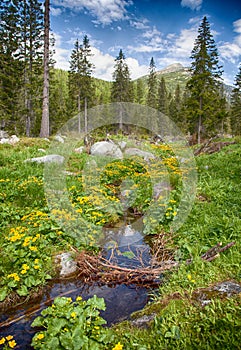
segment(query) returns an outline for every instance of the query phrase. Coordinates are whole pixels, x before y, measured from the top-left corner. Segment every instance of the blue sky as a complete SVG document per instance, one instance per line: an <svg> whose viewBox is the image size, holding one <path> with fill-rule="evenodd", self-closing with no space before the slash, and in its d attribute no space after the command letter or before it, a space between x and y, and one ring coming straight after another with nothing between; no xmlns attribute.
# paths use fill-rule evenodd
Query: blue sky
<svg viewBox="0 0 241 350"><path fill-rule="evenodd" d="M156 64L156 69L160 70L173 63L180 63L187 67L190 63L190 56L201 20L204 16L208 18L220 57L219 59L224 69L223 79L227 83L232 84L241 60L241 2L237 0L222 1L214 0L75 0L51 0L51 28L56 39L55 50L56 67L68 70L69 66L69 58L77 37L81 42L85 33L89 37L93 55L92 60L95 65L94 76L107 80L112 80L114 61L121 48L126 56L132 79L148 74L148 68L152 56Z"/></svg>

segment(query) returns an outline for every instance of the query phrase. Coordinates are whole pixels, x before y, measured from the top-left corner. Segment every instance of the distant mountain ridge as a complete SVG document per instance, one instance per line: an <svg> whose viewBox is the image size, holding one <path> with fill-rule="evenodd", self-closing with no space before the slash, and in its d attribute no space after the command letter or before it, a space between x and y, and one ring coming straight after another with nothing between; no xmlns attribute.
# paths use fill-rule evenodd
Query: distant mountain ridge
<svg viewBox="0 0 241 350"><path fill-rule="evenodd" d="M181 90L184 91L187 82L191 76L191 71L190 73L189 67L184 67L182 64L178 63L173 63L175 64L171 64L164 68L160 70L156 71L156 73L158 80L162 80L162 76L165 80L167 90L172 94L174 94L177 85L179 84ZM230 100L232 90L232 86L225 84L224 85L224 92L226 97L229 102ZM148 76L148 74L137 79L136 80L142 79L147 85Z"/></svg>

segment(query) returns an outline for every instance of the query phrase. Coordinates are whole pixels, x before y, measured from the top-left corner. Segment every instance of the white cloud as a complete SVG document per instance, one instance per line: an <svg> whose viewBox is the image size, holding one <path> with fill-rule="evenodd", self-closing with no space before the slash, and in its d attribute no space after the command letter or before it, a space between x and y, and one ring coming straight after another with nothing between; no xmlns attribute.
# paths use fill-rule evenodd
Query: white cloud
<svg viewBox="0 0 241 350"><path fill-rule="evenodd" d="M202 5L202 0L182 0L181 2L181 6L183 7L187 7L193 10L200 10L200 9Z"/></svg>
<svg viewBox="0 0 241 350"><path fill-rule="evenodd" d="M85 10L89 11L92 16L96 18L95 23L106 25L110 24L114 21L122 20L129 17L127 15L127 10L126 8L132 4L132 0L87 0L89 1L83 0L53 0L52 3L57 6L62 6L77 11Z"/></svg>
<svg viewBox="0 0 241 350"><path fill-rule="evenodd" d="M238 20L234 22L233 21L234 32L238 34L234 37L234 38L233 42L224 42L220 44L219 48L219 52L222 60L227 60L235 65L240 58L241 54L241 19Z"/></svg>
<svg viewBox="0 0 241 350"><path fill-rule="evenodd" d="M112 80L112 76L114 69L114 63L115 58L109 54L107 53L105 54L102 52L97 48L93 47L92 50L93 55L91 58L91 62L95 65L95 69L93 75L94 77L105 80Z"/></svg>
<svg viewBox="0 0 241 350"><path fill-rule="evenodd" d="M146 23L150 22L146 19L141 20L143 21L139 20L130 20L130 25L136 29L141 30L148 29L149 27L150 26Z"/></svg>
<svg viewBox="0 0 241 350"><path fill-rule="evenodd" d="M131 75L131 79L136 79L144 75L147 75L149 67L146 65L140 65L138 61L138 60L135 59L130 57L126 59L126 62L129 68Z"/></svg>
<svg viewBox="0 0 241 350"><path fill-rule="evenodd" d="M62 14L62 10L59 8L51 7L50 10L52 16L56 16L56 17Z"/></svg>
<svg viewBox="0 0 241 350"><path fill-rule="evenodd" d="M127 49L131 52L159 52L163 52L164 50L165 45L167 44L167 40L163 39L163 36L161 32L154 26L153 28L150 28L142 34L140 40L140 44L133 46L135 45L129 45Z"/></svg>
<svg viewBox="0 0 241 350"><path fill-rule="evenodd" d="M55 64L55 68L59 68L61 69L68 70L69 68L69 62L70 54L71 54L70 50L64 49L60 46L62 46L62 37L58 34L53 32L55 40L55 44L54 48L55 52L53 56L53 58L56 62Z"/></svg>

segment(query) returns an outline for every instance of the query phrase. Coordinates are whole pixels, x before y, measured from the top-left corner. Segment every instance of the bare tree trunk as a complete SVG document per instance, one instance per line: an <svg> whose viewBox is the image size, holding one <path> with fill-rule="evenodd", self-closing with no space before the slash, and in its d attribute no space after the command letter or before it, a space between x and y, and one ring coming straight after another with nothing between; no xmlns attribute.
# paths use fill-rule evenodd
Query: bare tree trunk
<svg viewBox="0 0 241 350"><path fill-rule="evenodd" d="M84 115L85 129L85 133L87 136L88 131L88 127L87 112L87 97L85 97L84 102Z"/></svg>
<svg viewBox="0 0 241 350"><path fill-rule="evenodd" d="M79 93L77 98L78 100L78 133L82 132L81 131L81 112L80 114L81 108L80 99L80 95Z"/></svg>
<svg viewBox="0 0 241 350"><path fill-rule="evenodd" d="M49 17L50 9L50 0L45 0L44 7L45 5L44 22L44 78L43 95L42 116L40 135L40 137L49 137L49 42L50 20L50 15Z"/></svg>
<svg viewBox="0 0 241 350"><path fill-rule="evenodd" d="M198 125L198 144L202 143L201 142L201 135L202 123L202 119L201 112L200 112L199 116ZM200 111L203 111L202 110L202 97L200 97L199 106Z"/></svg>

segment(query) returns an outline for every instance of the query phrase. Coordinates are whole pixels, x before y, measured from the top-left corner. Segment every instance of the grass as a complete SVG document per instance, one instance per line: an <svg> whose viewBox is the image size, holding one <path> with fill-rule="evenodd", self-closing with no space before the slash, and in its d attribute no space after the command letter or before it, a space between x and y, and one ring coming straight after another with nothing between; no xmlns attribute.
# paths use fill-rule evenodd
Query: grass
<svg viewBox="0 0 241 350"><path fill-rule="evenodd" d="M241 310L240 296L222 300L215 296L209 305L202 307L194 297L194 292L223 280L233 280L240 282L241 277L240 264L240 233L241 229L240 210L241 204L240 181L240 169L241 151L240 142L226 147L216 154L197 156L198 185L197 196L188 219L173 237L173 243L175 247L175 259L181 263L177 270L165 274L163 282L153 301L143 312L148 314L154 311L158 313L149 329L143 330L133 327L128 321L113 328L117 343L123 344L123 349L238 349L241 332L241 325L238 316ZM116 161L107 166L97 162L97 170L101 180L99 186L87 179L88 187L83 183L82 172L88 161L88 155L71 154L67 170L75 172L75 176L66 176L66 185L74 210L71 214L64 209L57 208L50 210L45 199L43 181L43 164L23 163L26 158L44 155L40 148L48 149L49 143L43 140L25 138L14 146L0 145L0 199L1 203L0 222L0 298L1 302L12 301L13 292L20 297L26 297L49 279L56 275L52 257L59 251L66 250L71 246L95 250L103 224L117 221L123 213L120 204L119 194L123 189L122 184L127 182L126 202L138 212L144 212L151 204L150 179L158 175L158 166L143 164L141 160ZM158 221L158 213L146 221L146 233L155 233L162 229L168 230L178 208L180 197L179 191L182 185L177 163L168 147L154 147L146 143L146 149L162 157L173 189L171 196L167 202L163 201L165 215ZM199 256L220 241L224 245L235 240L235 245L210 263L204 262ZM61 223L65 224L71 222L70 229L65 230ZM190 265L185 264L185 260L192 257L193 261Z"/></svg>

